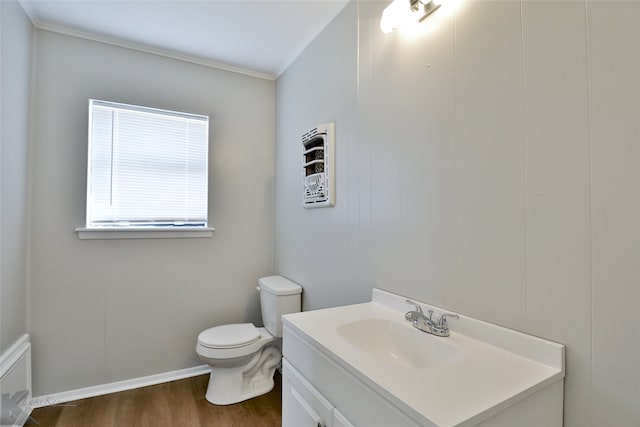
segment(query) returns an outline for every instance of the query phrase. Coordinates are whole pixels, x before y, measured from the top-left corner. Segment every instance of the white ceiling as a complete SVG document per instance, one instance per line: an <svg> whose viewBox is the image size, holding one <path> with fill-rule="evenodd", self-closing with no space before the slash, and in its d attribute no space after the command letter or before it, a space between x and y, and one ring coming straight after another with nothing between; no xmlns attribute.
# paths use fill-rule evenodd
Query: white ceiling
<svg viewBox="0 0 640 427"><path fill-rule="evenodd" d="M273 78L279 75L344 7L349 0L19 0L36 27L66 33L177 57L185 57L211 65L234 70L267 78Z"/></svg>

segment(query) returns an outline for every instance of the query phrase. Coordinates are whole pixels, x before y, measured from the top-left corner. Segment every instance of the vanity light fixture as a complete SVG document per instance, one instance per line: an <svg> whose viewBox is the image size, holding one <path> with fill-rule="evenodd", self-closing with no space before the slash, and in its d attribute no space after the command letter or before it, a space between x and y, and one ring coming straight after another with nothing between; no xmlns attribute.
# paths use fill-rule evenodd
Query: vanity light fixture
<svg viewBox="0 0 640 427"><path fill-rule="evenodd" d="M407 24L415 22L420 22L440 7L434 0L394 0L391 4L384 9L380 23L380 28L384 33L388 33Z"/></svg>

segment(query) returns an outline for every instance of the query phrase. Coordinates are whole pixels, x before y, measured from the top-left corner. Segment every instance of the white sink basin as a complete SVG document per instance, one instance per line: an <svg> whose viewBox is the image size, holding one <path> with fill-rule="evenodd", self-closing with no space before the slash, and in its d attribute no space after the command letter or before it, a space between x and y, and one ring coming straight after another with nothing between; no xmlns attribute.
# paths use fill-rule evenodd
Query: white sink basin
<svg viewBox="0 0 640 427"><path fill-rule="evenodd" d="M449 364L462 357L462 350L446 338L436 337L420 331L407 324L403 324L390 320L378 318L351 321L337 328L338 334L351 344L382 362L417 369L424 369Z"/></svg>
<svg viewBox="0 0 640 427"><path fill-rule="evenodd" d="M469 427L478 425L539 426L557 426L562 424L562 398L564 371L564 346L462 315L450 323L451 333L450 337L438 337L418 330L405 320L405 313L413 307L407 303L405 297L374 289L371 302L284 315L283 356L294 368L308 376L314 386L336 401L347 404L363 399L357 388L347 390L341 379L351 375L358 384L367 386L423 426ZM520 413L524 400L552 407L536 410L552 421L535 424L520 422ZM407 422L384 423L376 418L365 418L362 422L352 421L356 425L386 426L395 425L415 425ZM511 411L507 422L496 423L484 422L502 411ZM434 310L434 317L448 310L421 303L423 310ZM368 404L362 403L365 413Z"/></svg>

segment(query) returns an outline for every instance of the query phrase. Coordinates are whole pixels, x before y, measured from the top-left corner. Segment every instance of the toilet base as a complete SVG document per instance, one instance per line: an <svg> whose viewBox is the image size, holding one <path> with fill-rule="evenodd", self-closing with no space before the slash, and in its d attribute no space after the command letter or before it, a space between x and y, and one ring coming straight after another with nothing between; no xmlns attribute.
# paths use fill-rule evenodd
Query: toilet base
<svg viewBox="0 0 640 427"><path fill-rule="evenodd" d="M273 388L275 383L272 377L269 379L258 384L253 388L240 393L232 392L228 389L222 389L218 387L220 378L215 378L212 372L205 397L210 403L218 405L228 405L238 403L270 392ZM214 387L210 385L215 381L219 382Z"/></svg>
<svg viewBox="0 0 640 427"><path fill-rule="evenodd" d="M212 368L206 395L206 400L217 405L228 405L241 402L267 393L274 388L274 373L281 360L281 351L275 346L268 346L256 354L248 364L239 367L229 368Z"/></svg>

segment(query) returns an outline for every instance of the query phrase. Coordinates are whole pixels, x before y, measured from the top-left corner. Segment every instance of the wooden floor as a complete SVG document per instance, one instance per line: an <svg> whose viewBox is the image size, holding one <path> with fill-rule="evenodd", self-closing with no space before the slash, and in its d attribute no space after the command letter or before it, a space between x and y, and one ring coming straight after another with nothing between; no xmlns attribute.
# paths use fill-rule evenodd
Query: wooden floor
<svg viewBox="0 0 640 427"><path fill-rule="evenodd" d="M276 371L276 385L270 393L238 404L223 406L211 405L204 397L208 382L209 375L200 376L137 389L65 403L64 406L52 406L35 409L30 416L39 424L31 423L27 425L46 427L130 427L165 427L203 427L207 426L218 427L281 427L281 376Z"/></svg>

